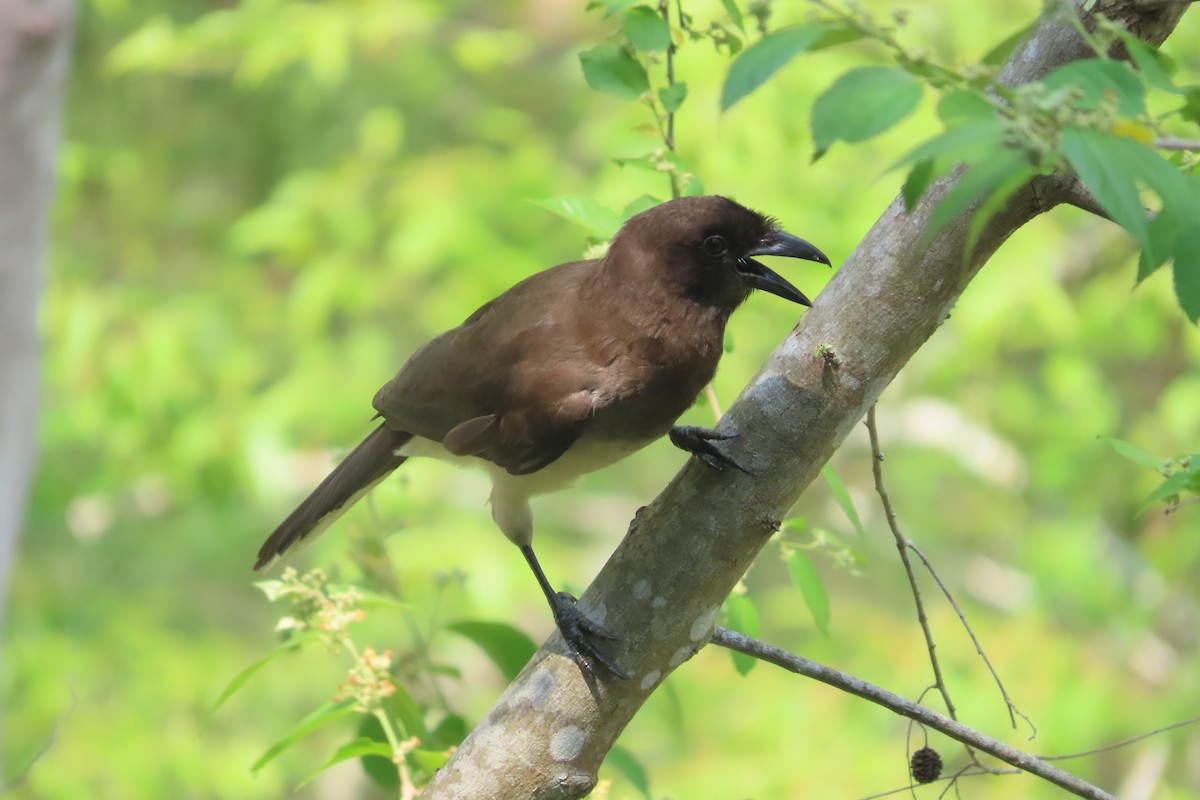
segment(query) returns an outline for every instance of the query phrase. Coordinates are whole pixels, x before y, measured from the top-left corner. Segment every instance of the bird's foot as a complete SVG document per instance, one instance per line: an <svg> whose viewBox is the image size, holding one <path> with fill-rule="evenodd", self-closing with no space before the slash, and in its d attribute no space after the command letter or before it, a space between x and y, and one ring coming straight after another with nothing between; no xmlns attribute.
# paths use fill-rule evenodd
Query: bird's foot
<svg viewBox="0 0 1200 800"><path fill-rule="evenodd" d="M720 471L730 466L748 475L754 475L751 471L744 467L732 456L725 452L714 443L738 439L739 433L721 433L714 430L695 426L675 426L669 433L670 440L675 446L692 454L710 469Z"/></svg>
<svg viewBox="0 0 1200 800"><path fill-rule="evenodd" d="M557 592L550 603L557 627L580 668L590 675L594 675L594 665L598 664L615 677L625 680L632 676L622 669L609 657L604 654L596 647L595 640L616 641L618 637L602 625L589 618L578 607L576 598L568 592Z"/></svg>

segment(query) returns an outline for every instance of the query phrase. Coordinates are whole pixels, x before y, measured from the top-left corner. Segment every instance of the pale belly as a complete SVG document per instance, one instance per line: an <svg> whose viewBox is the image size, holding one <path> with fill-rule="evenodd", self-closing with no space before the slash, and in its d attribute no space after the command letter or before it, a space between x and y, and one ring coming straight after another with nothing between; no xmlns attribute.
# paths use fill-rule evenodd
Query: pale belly
<svg viewBox="0 0 1200 800"><path fill-rule="evenodd" d="M512 475L492 462L473 456L455 456L446 451L439 443L415 436L398 452L405 456L434 458L458 465L486 469L494 486L503 493L528 497L554 492L572 485L583 475L613 464L645 446L650 441L598 439L584 435L564 455L540 470L526 475Z"/></svg>

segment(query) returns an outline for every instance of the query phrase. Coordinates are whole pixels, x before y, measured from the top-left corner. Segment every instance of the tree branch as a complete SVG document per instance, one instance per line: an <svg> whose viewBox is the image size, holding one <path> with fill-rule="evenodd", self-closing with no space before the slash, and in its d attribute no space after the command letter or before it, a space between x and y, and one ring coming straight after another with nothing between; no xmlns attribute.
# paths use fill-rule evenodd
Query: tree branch
<svg viewBox="0 0 1200 800"><path fill-rule="evenodd" d="M424 798L567 799L583 797L596 784L598 768L617 737L667 675L697 652L710 638L720 606L802 492L885 387L943 321L974 274L1011 234L1037 215L1065 200L1049 181L1044 191L1029 182L980 230L973 251L964 259L970 228L969 215L950 222L931 241L925 237L930 215L958 176L936 182L910 214L897 196L830 282L809 311L727 413L719 427L740 432L738 456L756 475L714 473L690 461L656 500L637 514L624 540L580 600L580 609L618 634L626 651L620 662L634 676L628 681L587 681L554 633L427 787ZM1044 17L1001 74L1008 84L1036 80L1062 64L1091 54L1074 29L1052 14ZM1175 27L1183 6L1143 14L1113 0L1125 26L1157 45Z"/></svg>
<svg viewBox="0 0 1200 800"><path fill-rule="evenodd" d="M1076 795L1097 800L1116 800L1112 795L1038 758L985 735L956 721L863 680L733 631L718 627L714 629L711 642L773 664L789 671L821 682L874 703L944 734L968 746L989 754L1013 766L1042 778Z"/></svg>

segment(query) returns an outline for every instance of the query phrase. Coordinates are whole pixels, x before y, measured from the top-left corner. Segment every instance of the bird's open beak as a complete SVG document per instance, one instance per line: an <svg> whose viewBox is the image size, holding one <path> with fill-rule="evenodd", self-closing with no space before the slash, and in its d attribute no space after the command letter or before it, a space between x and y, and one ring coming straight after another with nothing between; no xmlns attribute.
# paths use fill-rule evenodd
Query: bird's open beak
<svg viewBox="0 0 1200 800"><path fill-rule="evenodd" d="M830 265L829 259L819 250L807 241L783 232L778 232L771 235L759 246L738 262L737 269L744 282L753 288L763 290L799 304L811 306L811 301L788 281L750 256L782 256L802 259Z"/></svg>

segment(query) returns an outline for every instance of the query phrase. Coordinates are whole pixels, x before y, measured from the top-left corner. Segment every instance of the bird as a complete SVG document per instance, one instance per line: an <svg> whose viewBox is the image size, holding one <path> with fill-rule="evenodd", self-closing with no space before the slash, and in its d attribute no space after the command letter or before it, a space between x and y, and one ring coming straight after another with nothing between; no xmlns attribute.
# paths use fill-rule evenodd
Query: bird
<svg viewBox="0 0 1200 800"><path fill-rule="evenodd" d="M430 457L482 467L491 479L490 507L494 523L520 550L546 598L559 631L582 671L593 675L597 665L619 679L630 677L600 643L618 637L578 609L571 593L555 591L534 552L531 497L567 488L583 475L619 461L664 435L710 468L747 471L727 449L738 434L675 424L713 377L723 351L725 326L732 312L757 289L807 307L812 302L792 284L754 258L783 256L830 265L829 259L811 243L783 231L777 221L723 196L690 196L664 202L629 218L617 231L603 257L561 264L526 278L473 312L458 326L424 343L373 397L378 424L264 541L253 568L262 569L302 542L313 539L372 488L412 457Z"/></svg>

